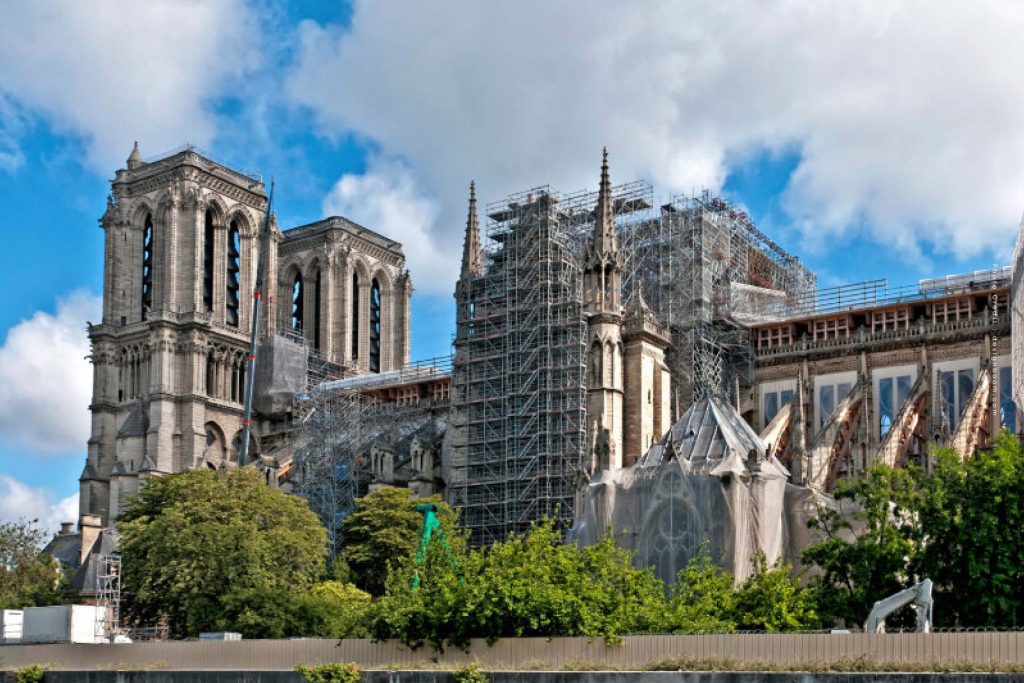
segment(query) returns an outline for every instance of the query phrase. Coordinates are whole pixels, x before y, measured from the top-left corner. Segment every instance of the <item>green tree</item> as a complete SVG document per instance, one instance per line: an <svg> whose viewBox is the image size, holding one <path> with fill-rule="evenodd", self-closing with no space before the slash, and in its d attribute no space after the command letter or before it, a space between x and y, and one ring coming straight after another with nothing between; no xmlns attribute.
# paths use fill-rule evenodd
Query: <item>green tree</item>
<svg viewBox="0 0 1024 683"><path fill-rule="evenodd" d="M189 636L205 630L240 630L251 635L303 635L304 626L293 616L295 596L302 596L325 571L326 532L303 499L266 486L259 472L251 467L226 471L196 470L148 480L138 495L130 500L118 523L126 599L125 612L128 619L147 624L166 618L173 636Z"/></svg>
<svg viewBox="0 0 1024 683"><path fill-rule="evenodd" d="M726 632L735 630L734 611L735 595L732 575L720 569L713 561L705 543L689 562L684 570L680 571L666 607L663 623L664 630L674 633Z"/></svg>
<svg viewBox="0 0 1024 683"><path fill-rule="evenodd" d="M413 556L418 547L423 518L416 510L417 505L426 502L433 502L439 505L438 517L451 544L461 543L461 538L456 532L457 514L437 497L426 499L414 499L409 488L383 487L356 501L355 510L342 522L342 537L338 556L350 572L350 580L361 589L378 596L383 594L390 564Z"/></svg>
<svg viewBox="0 0 1024 683"><path fill-rule="evenodd" d="M40 552L48 535L38 526L37 520L23 521L0 523L0 609L19 609L23 607L52 605L60 603L65 580L58 564L51 556Z"/></svg>
<svg viewBox="0 0 1024 683"><path fill-rule="evenodd" d="M922 473L908 469L894 469L881 464L873 464L862 479L839 481L834 492L836 508L822 507L811 526L821 531L824 539L803 552L804 563L817 565L820 572L813 581L818 608L827 620L841 620L850 625L862 625L875 601L899 591L914 579L910 569L916 564L922 536L917 515L922 503L918 481Z"/></svg>
<svg viewBox="0 0 1024 683"><path fill-rule="evenodd" d="M797 579L792 578L790 565L779 562L770 567L763 552L757 552L753 558L754 570L736 593L733 609L735 623L740 630L753 630L774 632L814 629L820 624L814 606L814 595L811 589L801 587Z"/></svg>

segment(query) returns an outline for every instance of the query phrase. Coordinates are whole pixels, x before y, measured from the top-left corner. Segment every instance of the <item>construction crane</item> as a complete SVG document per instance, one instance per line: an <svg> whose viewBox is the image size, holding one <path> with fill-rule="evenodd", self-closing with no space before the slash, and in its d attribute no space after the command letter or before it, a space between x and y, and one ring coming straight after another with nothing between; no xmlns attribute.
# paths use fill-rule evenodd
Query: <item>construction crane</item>
<svg viewBox="0 0 1024 683"><path fill-rule="evenodd" d="M926 578L912 586L882 600L875 602L865 624L865 633L885 633L885 620L891 613L904 606L912 603L917 615L917 632L927 633L931 631L933 608L932 590L933 582Z"/></svg>

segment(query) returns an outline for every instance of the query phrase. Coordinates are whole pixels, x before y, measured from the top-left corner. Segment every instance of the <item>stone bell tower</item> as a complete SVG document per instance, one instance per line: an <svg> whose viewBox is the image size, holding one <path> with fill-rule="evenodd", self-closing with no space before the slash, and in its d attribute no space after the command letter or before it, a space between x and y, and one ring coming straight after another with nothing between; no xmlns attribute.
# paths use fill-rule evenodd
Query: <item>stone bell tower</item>
<svg viewBox="0 0 1024 683"><path fill-rule="evenodd" d="M110 526L126 501L146 478L203 466L217 468L237 462L250 325L250 299L256 276L258 239L267 200L263 182L206 159L191 147L158 160L144 161L136 144L124 168L116 172L101 225L105 233L102 321L89 328L94 372L91 433L86 464L80 478L80 513L91 525ZM273 226L267 272L275 272L278 230ZM258 454L261 426L256 423L249 453ZM271 309L264 318L269 333L276 319Z"/></svg>

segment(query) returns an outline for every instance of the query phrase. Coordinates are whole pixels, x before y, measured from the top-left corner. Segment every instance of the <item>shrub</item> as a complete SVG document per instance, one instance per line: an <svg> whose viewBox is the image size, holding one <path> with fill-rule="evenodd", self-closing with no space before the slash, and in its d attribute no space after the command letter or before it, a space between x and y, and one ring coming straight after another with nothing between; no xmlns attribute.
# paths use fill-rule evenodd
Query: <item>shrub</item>
<svg viewBox="0 0 1024 683"><path fill-rule="evenodd" d="M23 667L17 670L15 677L16 683L42 683L46 669L38 664L34 664L29 666Z"/></svg>
<svg viewBox="0 0 1024 683"><path fill-rule="evenodd" d="M360 683L360 672L357 665L353 663L329 663L314 666L302 665L295 667L295 671L300 674L311 683Z"/></svg>
<svg viewBox="0 0 1024 683"><path fill-rule="evenodd" d="M480 670L478 663L471 663L471 664L455 670L453 675L454 679L454 683L488 683L488 678L486 674Z"/></svg>

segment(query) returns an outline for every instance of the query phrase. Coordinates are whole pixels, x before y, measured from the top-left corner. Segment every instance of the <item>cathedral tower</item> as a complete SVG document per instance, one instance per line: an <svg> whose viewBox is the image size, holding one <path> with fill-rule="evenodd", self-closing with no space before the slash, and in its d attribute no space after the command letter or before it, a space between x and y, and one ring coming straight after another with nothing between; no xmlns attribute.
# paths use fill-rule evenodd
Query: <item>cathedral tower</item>
<svg viewBox="0 0 1024 683"><path fill-rule="evenodd" d="M594 230L585 251L583 267L583 299L588 329L587 416L591 469L617 469L623 466L623 365L621 287L622 263L614 221L614 209L609 176L607 153L604 149L599 192L595 213Z"/></svg>

